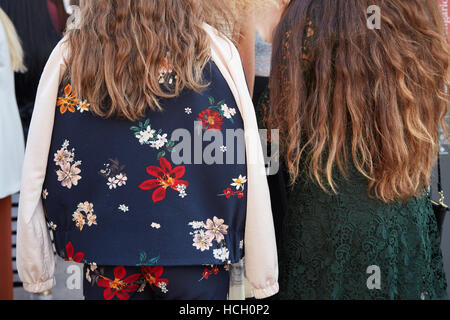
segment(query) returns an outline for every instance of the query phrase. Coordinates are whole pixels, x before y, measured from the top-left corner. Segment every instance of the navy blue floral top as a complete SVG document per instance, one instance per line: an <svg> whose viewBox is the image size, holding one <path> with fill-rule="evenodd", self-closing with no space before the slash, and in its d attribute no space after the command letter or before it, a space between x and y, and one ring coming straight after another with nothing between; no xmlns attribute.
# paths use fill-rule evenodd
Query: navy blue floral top
<svg viewBox="0 0 450 320"><path fill-rule="evenodd" d="M89 102L76 96L69 82L62 82L58 97L52 140L42 198L49 226L52 230L58 254L67 260L102 265L158 265L167 266L235 263L242 258L246 208L247 171L242 119L231 91L216 65L211 60L204 71L204 78L210 85L200 93L185 89L178 98L161 99L162 112L148 110L146 117L134 123L121 119L103 119L91 113ZM174 81L170 74L161 78L161 83Z"/></svg>

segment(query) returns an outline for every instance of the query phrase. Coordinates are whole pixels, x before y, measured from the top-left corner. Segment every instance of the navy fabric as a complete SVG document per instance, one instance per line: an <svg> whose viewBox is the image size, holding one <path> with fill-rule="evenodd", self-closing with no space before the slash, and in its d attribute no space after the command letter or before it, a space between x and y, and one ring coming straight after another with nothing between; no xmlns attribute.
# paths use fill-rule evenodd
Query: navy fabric
<svg viewBox="0 0 450 320"><path fill-rule="evenodd" d="M185 89L177 98L161 99L162 112L148 110L146 117L134 123L123 119L103 119L90 113L88 102L79 99L71 89L69 82L61 83L43 193L43 202L48 223L52 229L58 254L67 260L102 265L122 265L133 266L148 265L181 266L234 263L242 259L246 208L246 182L245 145L242 138L225 134L227 129L242 131L243 122L232 93L216 65L211 61L204 70L204 80L211 84L200 92ZM177 153L188 158L185 148L181 153L179 142L195 148L196 140L207 132L223 132L223 146L211 153L226 160L233 160L231 164L194 164L194 151L191 152L190 163L174 164L171 157ZM171 142L172 131L182 128L190 133L191 139ZM202 126L195 128L194 121L203 120ZM203 142L203 149L212 142ZM162 186L158 181L167 183Z"/></svg>
<svg viewBox="0 0 450 320"><path fill-rule="evenodd" d="M97 267L93 272L88 265L84 265L84 269L83 292L85 300L227 300L229 291L230 275L229 271L222 266L156 267L125 267L124 278L121 274L117 280L117 267ZM119 286L110 283L116 280ZM118 291L122 288L122 292Z"/></svg>

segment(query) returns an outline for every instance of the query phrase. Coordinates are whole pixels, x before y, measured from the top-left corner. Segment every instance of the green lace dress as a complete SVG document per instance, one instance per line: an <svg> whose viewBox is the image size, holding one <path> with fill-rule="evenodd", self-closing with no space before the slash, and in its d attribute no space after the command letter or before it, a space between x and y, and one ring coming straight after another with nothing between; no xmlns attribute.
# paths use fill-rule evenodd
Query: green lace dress
<svg viewBox="0 0 450 320"><path fill-rule="evenodd" d="M279 245L280 291L278 298L283 299L409 299L447 299L446 282L440 246L440 239L434 214L426 193L420 198L412 198L406 203L387 204L368 197L366 193L368 182L355 168L350 167L348 178L337 175L336 180L339 187L339 195L329 195L302 174L289 194L288 211L283 223L282 239ZM268 92L258 108L260 119L263 108L267 106ZM312 42L308 37L304 53ZM301 170L305 171L305 166L301 166Z"/></svg>

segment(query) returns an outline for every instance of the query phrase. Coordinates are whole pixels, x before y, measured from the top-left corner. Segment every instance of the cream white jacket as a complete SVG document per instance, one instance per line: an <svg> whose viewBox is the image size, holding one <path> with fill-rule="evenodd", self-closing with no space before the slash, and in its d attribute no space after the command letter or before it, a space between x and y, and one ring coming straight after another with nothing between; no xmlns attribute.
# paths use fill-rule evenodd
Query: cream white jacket
<svg viewBox="0 0 450 320"><path fill-rule="evenodd" d="M53 51L45 68L39 85L34 112L29 132L28 142L25 156L18 219L17 244L17 265L20 277L27 291L36 293L51 289L55 284L55 259L42 205L41 194L45 176L53 126L58 88L66 69L64 58L67 48L63 39ZM215 29L205 23L204 28L210 38L212 59L216 64L230 87L242 116L244 124L246 141L248 185L247 214L245 236L245 266L246 276L252 286L256 298L265 298L278 293L278 261L269 191L265 171L263 156L253 104L247 86L239 54L237 50L229 40L219 35Z"/></svg>

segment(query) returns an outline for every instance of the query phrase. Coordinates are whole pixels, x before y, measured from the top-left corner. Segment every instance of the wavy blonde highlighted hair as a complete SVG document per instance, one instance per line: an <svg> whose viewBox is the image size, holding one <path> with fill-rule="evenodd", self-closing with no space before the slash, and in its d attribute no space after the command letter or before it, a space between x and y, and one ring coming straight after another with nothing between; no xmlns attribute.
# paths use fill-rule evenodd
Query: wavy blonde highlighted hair
<svg viewBox="0 0 450 320"><path fill-rule="evenodd" d="M26 72L26 68L23 61L24 59L24 53L20 41L19 37L12 22L11 21L4 11L0 7L0 22L3 26L5 31L7 41L10 54L11 67L14 72L22 72L22 73Z"/></svg>
<svg viewBox="0 0 450 320"><path fill-rule="evenodd" d="M208 36L201 26L206 22L223 32L232 30L232 12L218 1L187 0L84 0L81 3L81 20L76 29L67 30L67 42L69 46L69 55L67 59L68 72L75 94L89 101L93 113L104 118L119 117L134 121L143 116L148 108L155 110L162 110L158 99L176 97L185 88L198 91L208 85L202 81L202 71L210 58L210 48ZM174 71L176 78L172 88L160 86L159 79L160 69L166 67Z"/></svg>
<svg viewBox="0 0 450 320"><path fill-rule="evenodd" d="M439 124L446 128L444 118L449 108L449 76L450 52L444 29L443 18L437 1L415 0L321 0L296 0L291 2L281 22L275 37L272 75L270 83L271 93L271 106L267 124L269 128L279 128L282 147L293 183L299 178L300 163L305 163L310 179L314 180L326 191L339 192L334 178L337 169L346 177L350 163L369 181L368 194L386 202L401 200L420 195L430 183L431 172L438 154ZM372 4L381 8L381 28L372 30L367 27L367 9ZM313 34L310 51L302 51L307 36ZM313 18L313 28L307 32L310 14Z"/></svg>

